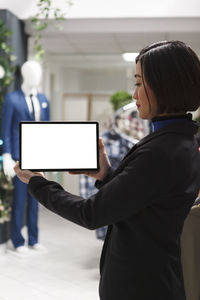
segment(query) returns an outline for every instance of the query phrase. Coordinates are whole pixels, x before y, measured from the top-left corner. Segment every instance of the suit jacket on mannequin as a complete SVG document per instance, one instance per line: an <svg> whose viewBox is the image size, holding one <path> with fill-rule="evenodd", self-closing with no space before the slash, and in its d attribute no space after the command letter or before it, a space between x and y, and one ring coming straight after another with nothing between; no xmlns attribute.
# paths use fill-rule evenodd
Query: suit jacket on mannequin
<svg viewBox="0 0 200 300"><path fill-rule="evenodd" d="M100 288L100 300L185 300L185 296L181 263L180 244L180 238L184 221L199 191L200 179L200 158L197 144L194 135L197 131L197 125L191 121L184 121L176 124L170 124L147 136L132 148L115 171L111 170L103 182L97 182L99 192L87 199L81 198L66 191L58 184L37 176L32 177L29 183L29 191L39 202L52 211L73 222L89 229L95 229L109 224L108 230L101 257L100 268L101 273Z"/></svg>
<svg viewBox="0 0 200 300"><path fill-rule="evenodd" d="M38 203L28 192L27 186L20 181L15 175L13 181L14 186L13 199L11 223L11 228L10 232L11 238L14 248L18 248L25 245L25 240L21 232L23 226L24 212L26 206L27 212L28 244L30 247L38 243ZM19 160L19 121L34 121L34 116L30 112L26 100L25 95L21 89L7 94L4 101L2 109L2 126L3 148L3 154L11 156L9 164L13 161ZM40 110L41 120L45 121L49 121L49 103L44 94L36 94L40 105Z"/></svg>
<svg viewBox="0 0 200 300"><path fill-rule="evenodd" d="M10 153L14 160L19 160L19 121L32 121L33 117L30 113L27 105L23 91L20 88L19 90L9 93L6 95L2 110L2 135L4 143L3 144L3 153ZM41 117L41 121L48 121L50 117L49 114L49 103L44 94L37 93L37 97L40 103Z"/></svg>

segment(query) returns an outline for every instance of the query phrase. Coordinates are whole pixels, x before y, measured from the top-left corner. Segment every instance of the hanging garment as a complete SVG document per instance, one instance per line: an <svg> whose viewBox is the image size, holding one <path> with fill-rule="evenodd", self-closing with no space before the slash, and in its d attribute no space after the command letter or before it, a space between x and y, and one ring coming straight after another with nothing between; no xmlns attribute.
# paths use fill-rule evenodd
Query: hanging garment
<svg viewBox="0 0 200 300"><path fill-rule="evenodd" d="M122 159L126 154L133 146L133 143L120 136L121 135L117 133L113 130L109 131L105 131L102 135L103 141L105 146L106 152L109 158L112 167L115 169L117 168L119 164ZM90 177L84 175L80 175L80 196L86 198L87 198L94 194L98 191L95 187L94 185L96 180ZM99 228L96 231L96 235L97 239L100 239L104 241L107 230L107 226Z"/></svg>

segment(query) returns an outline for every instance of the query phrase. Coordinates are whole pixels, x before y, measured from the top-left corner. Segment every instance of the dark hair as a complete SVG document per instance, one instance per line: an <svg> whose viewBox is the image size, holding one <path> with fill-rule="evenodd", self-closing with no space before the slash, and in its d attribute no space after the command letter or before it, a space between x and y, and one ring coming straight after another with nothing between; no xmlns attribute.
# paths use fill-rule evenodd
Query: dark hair
<svg viewBox="0 0 200 300"><path fill-rule="evenodd" d="M192 111L197 110L200 105L200 62L195 52L191 48L181 41L160 41L142 49L136 59L136 63L140 60L143 80L145 81L155 94L157 101L158 109L157 113L172 113Z"/></svg>

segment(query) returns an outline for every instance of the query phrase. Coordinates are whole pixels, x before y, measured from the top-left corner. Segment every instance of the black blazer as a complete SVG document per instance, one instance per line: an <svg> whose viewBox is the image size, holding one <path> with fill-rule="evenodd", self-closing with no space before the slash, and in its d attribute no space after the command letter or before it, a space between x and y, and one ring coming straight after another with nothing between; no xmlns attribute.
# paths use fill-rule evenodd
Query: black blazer
<svg viewBox="0 0 200 300"><path fill-rule="evenodd" d="M184 300L185 296L180 256L180 237L184 221L198 193L200 184L200 157L196 140L194 135L197 131L197 125L191 121L183 121L179 123L171 124L147 136L132 148L115 171L111 170L103 182L97 182L100 191L86 200L66 191L57 183L36 176L31 178L29 185L29 191L39 202L52 211L73 222L89 229L95 229L105 225L110 225L107 234L102 253L100 265L101 272L100 289L100 299L106 300Z"/></svg>

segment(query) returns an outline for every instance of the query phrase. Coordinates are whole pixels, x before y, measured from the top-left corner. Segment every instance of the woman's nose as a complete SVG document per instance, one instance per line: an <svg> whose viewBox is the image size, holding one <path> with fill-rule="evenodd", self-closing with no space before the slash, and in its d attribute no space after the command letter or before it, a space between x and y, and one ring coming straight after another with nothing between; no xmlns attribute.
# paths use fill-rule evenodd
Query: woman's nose
<svg viewBox="0 0 200 300"><path fill-rule="evenodd" d="M135 98L137 100L138 99L137 94L137 87L134 92L132 97L134 101Z"/></svg>

